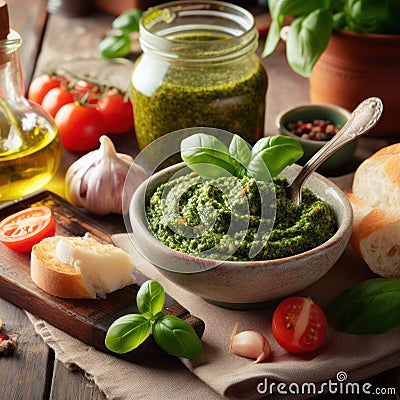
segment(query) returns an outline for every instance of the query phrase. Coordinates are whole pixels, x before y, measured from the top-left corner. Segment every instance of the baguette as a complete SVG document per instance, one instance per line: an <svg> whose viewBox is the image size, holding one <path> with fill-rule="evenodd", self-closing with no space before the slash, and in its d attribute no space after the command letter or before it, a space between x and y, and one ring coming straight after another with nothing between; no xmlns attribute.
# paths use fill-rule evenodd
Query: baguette
<svg viewBox="0 0 400 400"><path fill-rule="evenodd" d="M400 142L380 150L364 161L357 169L355 173L352 188L352 192L347 194L353 209L353 228L350 243L367 264L373 272L383 277L392 278L400 277Z"/></svg>
<svg viewBox="0 0 400 400"><path fill-rule="evenodd" d="M31 257L31 277L35 284L45 291L54 296L65 298L89 298L93 299L99 297L103 298L109 293L133 283L134 279L132 274L134 267L131 256L122 250L110 244L103 244L88 236L80 237L72 237L54 236L42 240L32 248Z"/></svg>
<svg viewBox="0 0 400 400"><path fill-rule="evenodd" d="M354 176L352 191L357 197L373 207L378 207L384 209L394 209L400 212L400 142L386 147L378 151L370 157L365 160L357 169Z"/></svg>
<svg viewBox="0 0 400 400"><path fill-rule="evenodd" d="M372 272L387 278L396 278L400 277L400 216L392 210L375 207L370 206L350 192L348 196L353 209L353 231L350 239L350 243L355 250L364 260Z"/></svg>

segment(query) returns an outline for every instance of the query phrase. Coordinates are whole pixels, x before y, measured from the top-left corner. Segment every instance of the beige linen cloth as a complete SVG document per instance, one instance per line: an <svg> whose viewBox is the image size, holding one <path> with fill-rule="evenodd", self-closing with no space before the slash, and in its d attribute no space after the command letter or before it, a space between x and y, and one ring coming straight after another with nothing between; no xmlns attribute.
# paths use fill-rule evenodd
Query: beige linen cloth
<svg viewBox="0 0 400 400"><path fill-rule="evenodd" d="M202 319L206 326L203 338L203 352L200 358L192 362L183 360L153 368L130 363L98 351L55 328L46 322L29 315L37 331L55 352L57 358L69 367L78 367L86 372L109 399L127 400L140 398L147 399L257 399L267 395L271 398L283 398L281 393L270 394L272 383L285 383L286 398L291 398L290 392L296 391L296 385L288 392L289 384L315 383L317 391L322 389L321 383L327 381L348 383L361 380L400 365L400 328L381 335L351 335L340 332L331 327L328 338L322 349L311 356L297 356L289 354L276 343L271 332L271 317L276 304L261 309L246 311L235 311L214 306L178 287L163 277L158 270L137 253L126 234L113 236L114 243L132 254L138 269L150 278L158 280L171 295L194 315ZM373 276L362 261L349 246L336 265L325 276L312 286L302 291L300 295L311 296L316 303L323 307L340 292L358 282ZM230 336L236 321L240 330L255 330L264 334L271 344L272 354L264 363L253 364L251 360L229 353ZM352 178L349 174L336 181L343 189L349 188ZM292 395L295 399L310 397L306 389L304 394Z"/></svg>

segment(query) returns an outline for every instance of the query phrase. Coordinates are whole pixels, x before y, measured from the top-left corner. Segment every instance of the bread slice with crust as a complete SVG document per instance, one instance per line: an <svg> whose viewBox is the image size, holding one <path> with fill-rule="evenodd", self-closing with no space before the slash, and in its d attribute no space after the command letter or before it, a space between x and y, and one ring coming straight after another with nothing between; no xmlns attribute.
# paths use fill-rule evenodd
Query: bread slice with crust
<svg viewBox="0 0 400 400"><path fill-rule="evenodd" d="M350 243L357 252L364 260L373 272L383 277L392 278L396 278L400 277L400 214L392 209L384 209L377 207L372 207L352 193L348 193L348 197L352 205L353 211L353 231L350 239Z"/></svg>
<svg viewBox="0 0 400 400"><path fill-rule="evenodd" d="M134 266L131 256L122 250L110 244L103 244L88 235L81 237L73 237L55 236L44 239L32 248L31 257L31 278L43 290L54 296L65 298L88 298L105 297L109 293L133 283L134 279L132 274Z"/></svg>
<svg viewBox="0 0 400 400"><path fill-rule="evenodd" d="M381 149L362 162L355 172L352 189L354 195L372 207L378 207L382 209L396 209L400 214L400 142Z"/></svg>

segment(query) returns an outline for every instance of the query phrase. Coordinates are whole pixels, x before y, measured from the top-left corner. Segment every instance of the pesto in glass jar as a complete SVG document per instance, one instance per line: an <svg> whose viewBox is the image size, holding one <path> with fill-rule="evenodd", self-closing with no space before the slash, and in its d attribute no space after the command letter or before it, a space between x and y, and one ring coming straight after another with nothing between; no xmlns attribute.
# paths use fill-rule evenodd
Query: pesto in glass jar
<svg viewBox="0 0 400 400"><path fill-rule="evenodd" d="M140 28L140 41L144 52L133 68L131 87L135 118L135 130L140 149L164 134L187 127L205 126L223 129L239 135L252 145L263 135L265 115L265 99L267 87L267 75L259 59L255 53L258 43L258 35L253 18L249 12L233 4L211 1L197 2L186 1L169 3L149 10L143 15Z"/></svg>

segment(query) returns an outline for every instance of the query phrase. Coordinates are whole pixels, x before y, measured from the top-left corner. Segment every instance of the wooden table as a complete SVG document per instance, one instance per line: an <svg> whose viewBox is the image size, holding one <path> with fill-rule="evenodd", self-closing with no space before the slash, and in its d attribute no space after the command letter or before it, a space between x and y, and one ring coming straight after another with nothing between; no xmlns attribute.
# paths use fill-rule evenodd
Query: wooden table
<svg viewBox="0 0 400 400"><path fill-rule="evenodd" d="M19 334L18 349L14 356L0 359L1 370L0 379L0 400L12 400L16 399L31 400L47 399L62 400L72 399L89 400L105 399L104 395L85 376L82 372L71 372L60 362L55 359L52 351L35 332L24 311L0 298L0 313L4 319L6 330ZM47 12L47 2L43 0L8 0L8 4L10 15L11 27L22 35L23 41L20 53L25 85L27 88L32 78L42 72L49 63L70 56L88 56L96 54L96 46L109 28L113 17L95 11L87 17L72 18ZM284 48L282 44L274 55L263 61L269 75L269 83L267 106L266 133L274 133L274 119L278 112L284 108L308 100L308 81L295 74L288 68L284 55ZM400 367L367 380L377 387L395 387L398 394L384 397L388 399L400 399ZM357 153L357 160L361 160L386 143L385 141L365 138L361 140ZM64 151L61 169L56 179L49 185L50 189L62 194L62 178L67 167L77 157L72 154ZM133 133L119 136L116 142L117 150L133 154L137 153Z"/></svg>

